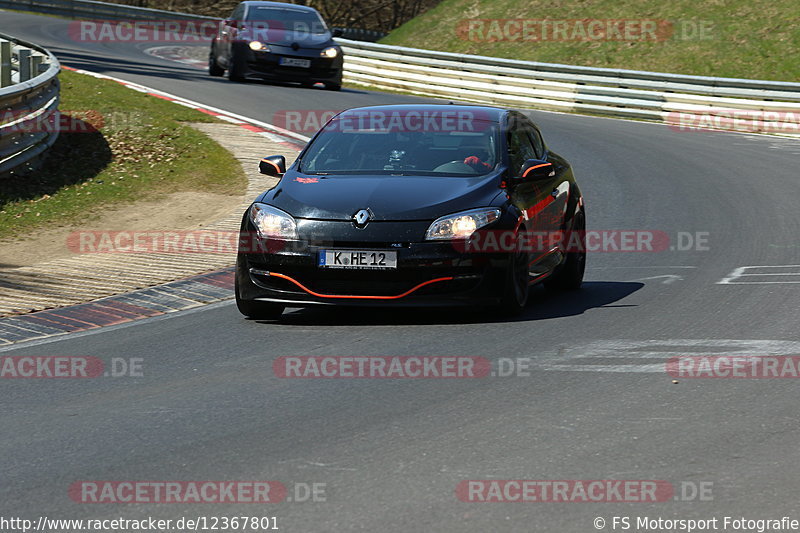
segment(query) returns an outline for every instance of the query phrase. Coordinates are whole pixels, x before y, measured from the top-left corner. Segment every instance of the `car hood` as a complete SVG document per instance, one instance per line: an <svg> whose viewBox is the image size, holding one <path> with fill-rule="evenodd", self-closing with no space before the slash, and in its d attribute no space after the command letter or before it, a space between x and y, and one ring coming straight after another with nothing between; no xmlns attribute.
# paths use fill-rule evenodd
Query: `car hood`
<svg viewBox="0 0 800 533"><path fill-rule="evenodd" d="M370 209L375 221L395 221L432 220L445 215L467 209L489 206L500 191L498 187L499 178L498 173L475 177L380 176L352 176L348 175L316 176L289 171L275 188L262 195L262 201L285 211L296 218L324 220L349 220L359 209Z"/></svg>
<svg viewBox="0 0 800 533"><path fill-rule="evenodd" d="M333 45L331 32L320 33L300 32L296 31L273 29L263 33L255 29L251 31L246 31L240 34L240 38L246 40L250 39L259 40L267 44L277 46L290 46L295 43L300 48L319 48L328 45Z"/></svg>

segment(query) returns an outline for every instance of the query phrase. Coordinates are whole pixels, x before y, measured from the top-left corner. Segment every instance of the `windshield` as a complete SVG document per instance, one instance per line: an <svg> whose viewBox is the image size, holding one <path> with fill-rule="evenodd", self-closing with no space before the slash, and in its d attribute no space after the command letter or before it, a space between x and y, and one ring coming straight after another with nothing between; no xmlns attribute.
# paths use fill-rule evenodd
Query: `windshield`
<svg viewBox="0 0 800 533"><path fill-rule="evenodd" d="M493 170L499 162L497 136L497 124L486 121L472 121L471 127L441 128L432 122L427 122L428 128L422 127L422 131L410 131L407 122L383 127L367 124L360 124L345 117L335 119L327 125L308 148L299 166L301 172L311 174L429 175L454 176L474 176L487 174Z"/></svg>
<svg viewBox="0 0 800 533"><path fill-rule="evenodd" d="M246 19L251 22L269 22L271 28L278 30L284 30L289 32L315 34L325 34L328 30L324 22L316 12L304 10L254 6L249 8Z"/></svg>

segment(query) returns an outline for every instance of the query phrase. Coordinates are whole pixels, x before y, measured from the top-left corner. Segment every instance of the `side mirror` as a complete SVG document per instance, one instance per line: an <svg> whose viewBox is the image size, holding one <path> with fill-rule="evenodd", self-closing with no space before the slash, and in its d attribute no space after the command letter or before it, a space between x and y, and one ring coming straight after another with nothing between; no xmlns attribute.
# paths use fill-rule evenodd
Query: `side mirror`
<svg viewBox="0 0 800 533"><path fill-rule="evenodd" d="M332 37L336 38L337 37L341 37L343 34L343 30L339 28L336 28L332 30Z"/></svg>
<svg viewBox="0 0 800 533"><path fill-rule="evenodd" d="M543 160L533 159L527 159L521 168L518 180L521 181L533 181L549 179L555 177L555 169L552 163Z"/></svg>
<svg viewBox="0 0 800 533"><path fill-rule="evenodd" d="M238 21L233 19L229 19L224 21L224 25L228 26L232 28L237 28L238 26Z"/></svg>
<svg viewBox="0 0 800 533"><path fill-rule="evenodd" d="M285 157L281 155L275 155L261 159L259 166L260 173L271 176L279 177L286 172L286 166Z"/></svg>

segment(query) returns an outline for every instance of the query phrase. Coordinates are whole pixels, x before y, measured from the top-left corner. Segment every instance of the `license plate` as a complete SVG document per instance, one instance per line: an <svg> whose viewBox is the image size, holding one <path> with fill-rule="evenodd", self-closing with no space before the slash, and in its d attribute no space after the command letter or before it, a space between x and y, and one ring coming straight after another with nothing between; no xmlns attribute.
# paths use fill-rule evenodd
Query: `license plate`
<svg viewBox="0 0 800 533"><path fill-rule="evenodd" d="M397 251L367 250L320 250L318 258L318 267L327 268L354 269L397 269Z"/></svg>
<svg viewBox="0 0 800 533"><path fill-rule="evenodd" d="M311 63L310 59L305 59L291 58L281 57L278 63L282 66L298 67L305 68L309 68Z"/></svg>

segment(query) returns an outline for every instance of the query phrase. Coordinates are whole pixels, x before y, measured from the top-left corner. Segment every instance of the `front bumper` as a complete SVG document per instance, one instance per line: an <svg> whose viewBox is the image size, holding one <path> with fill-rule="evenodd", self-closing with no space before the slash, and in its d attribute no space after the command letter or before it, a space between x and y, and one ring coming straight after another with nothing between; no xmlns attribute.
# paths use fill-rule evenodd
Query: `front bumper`
<svg viewBox="0 0 800 533"><path fill-rule="evenodd" d="M360 249L389 250L397 252L397 268L384 270L323 268L317 265L320 251L346 247L335 243L318 245L303 241L284 242L281 250L253 253L240 251L237 260L236 274L240 299L278 302L293 306L336 305L380 306L445 306L485 304L489 305L498 304L508 260L508 254L473 254L460 252L451 242L402 243L400 248L373 242L347 243L346 249Z"/></svg>
<svg viewBox="0 0 800 533"><path fill-rule="evenodd" d="M267 80L316 83L316 82L342 84L342 67L343 63L341 54L335 58L329 58L319 57L320 50L299 50L295 51L288 47L274 47L270 52L254 51L243 47L246 59L245 64L246 76L260 78ZM311 62L309 67L284 66L280 64L282 58L305 60Z"/></svg>

